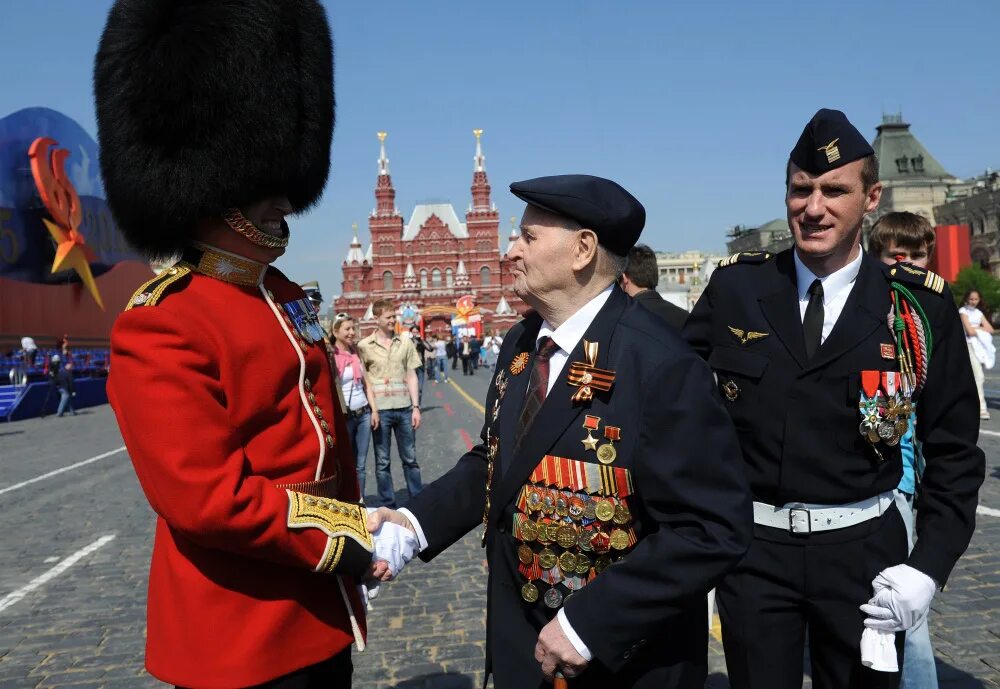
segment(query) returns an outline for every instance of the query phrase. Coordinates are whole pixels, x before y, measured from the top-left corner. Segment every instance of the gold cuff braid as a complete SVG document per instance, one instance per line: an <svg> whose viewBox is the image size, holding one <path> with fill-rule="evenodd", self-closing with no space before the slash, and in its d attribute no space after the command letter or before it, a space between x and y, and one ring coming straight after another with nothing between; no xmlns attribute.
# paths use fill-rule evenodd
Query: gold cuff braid
<svg viewBox="0 0 1000 689"><path fill-rule="evenodd" d="M349 555L350 564L353 570L355 564L366 557L369 562L375 545L372 536L367 529L367 511L363 505L314 496L286 489L289 499L289 511L287 524L290 529L305 528L319 528L330 538L316 571L330 573L338 568L345 553Z"/></svg>

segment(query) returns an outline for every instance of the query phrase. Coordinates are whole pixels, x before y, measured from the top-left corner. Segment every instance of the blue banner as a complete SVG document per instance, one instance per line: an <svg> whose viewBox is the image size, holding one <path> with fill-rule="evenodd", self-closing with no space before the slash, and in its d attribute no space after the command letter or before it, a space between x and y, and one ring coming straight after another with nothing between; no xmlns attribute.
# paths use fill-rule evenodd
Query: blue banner
<svg viewBox="0 0 1000 689"><path fill-rule="evenodd" d="M127 244L114 222L107 206L99 169L97 144L74 120L49 108L36 107L18 111L0 119L0 277L35 283L54 284L78 281L75 271L68 270L55 274L50 273L56 244L42 221L50 215L39 195L32 172L28 153L33 141L40 137L48 137L58 142L58 148L69 151L64 169L79 198L83 217L78 229L97 258L90 266L96 277L119 262L127 260L144 261Z"/></svg>

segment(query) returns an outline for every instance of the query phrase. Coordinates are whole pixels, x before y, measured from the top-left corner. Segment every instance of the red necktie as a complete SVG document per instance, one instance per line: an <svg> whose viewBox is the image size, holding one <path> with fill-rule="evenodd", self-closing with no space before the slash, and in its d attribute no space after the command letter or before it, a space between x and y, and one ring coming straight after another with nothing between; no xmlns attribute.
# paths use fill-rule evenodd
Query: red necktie
<svg viewBox="0 0 1000 689"><path fill-rule="evenodd" d="M533 423L535 417L545 401L548 387L550 358L560 348L551 338L546 336L539 340L531 369L529 385L524 405L519 422L516 446L520 446L521 442Z"/></svg>

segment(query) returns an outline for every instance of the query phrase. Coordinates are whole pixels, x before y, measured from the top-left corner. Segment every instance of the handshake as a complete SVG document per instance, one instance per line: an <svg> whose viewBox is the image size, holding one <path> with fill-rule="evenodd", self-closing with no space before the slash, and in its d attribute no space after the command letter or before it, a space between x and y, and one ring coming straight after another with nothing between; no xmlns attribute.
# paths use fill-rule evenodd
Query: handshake
<svg viewBox="0 0 1000 689"><path fill-rule="evenodd" d="M365 579L365 584L369 600L377 597L380 583L393 580L403 568L420 550L420 544L414 527L404 513L386 508L380 508L368 508L367 529L373 534L374 548L372 564Z"/></svg>

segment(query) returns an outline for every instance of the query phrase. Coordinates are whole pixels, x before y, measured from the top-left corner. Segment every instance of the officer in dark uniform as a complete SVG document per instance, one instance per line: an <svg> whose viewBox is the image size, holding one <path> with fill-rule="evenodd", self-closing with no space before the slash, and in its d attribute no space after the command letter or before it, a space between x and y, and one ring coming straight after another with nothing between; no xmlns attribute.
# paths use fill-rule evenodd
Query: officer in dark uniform
<svg viewBox="0 0 1000 689"><path fill-rule="evenodd" d="M862 217L878 208L881 191L873 150L841 112L823 109L807 125L788 160L786 207L796 246L782 253L747 252L722 261L687 323L682 335L712 366L739 435L754 502L754 540L748 555L717 589L729 675L735 689L801 687L804 638L808 627L813 684L818 687L898 686L898 673L876 671L897 664L890 633L904 631L927 613L934 591L943 585L973 534L978 489L984 477L984 455L977 447L977 397L956 305L945 282L933 273L902 263L889 267L860 250ZM916 434L927 462L917 520L920 538L909 557L905 529L891 497L903 471L898 442L916 405ZM895 647L901 654L903 635L896 633Z"/></svg>
<svg viewBox="0 0 1000 689"><path fill-rule="evenodd" d="M509 330L487 398L482 442L399 512L380 511L379 517L400 520L406 514L422 542L421 559L429 560L484 522L489 571L487 666L498 689L535 689L560 670L574 687L703 687L707 671L707 615L705 594L742 555L750 538L750 505L735 435L707 366L682 342L677 332L615 285L646 218L640 203L615 182L590 176L570 175L515 182L510 191L528 203L521 225L522 233L511 251L516 293L538 311Z"/></svg>

